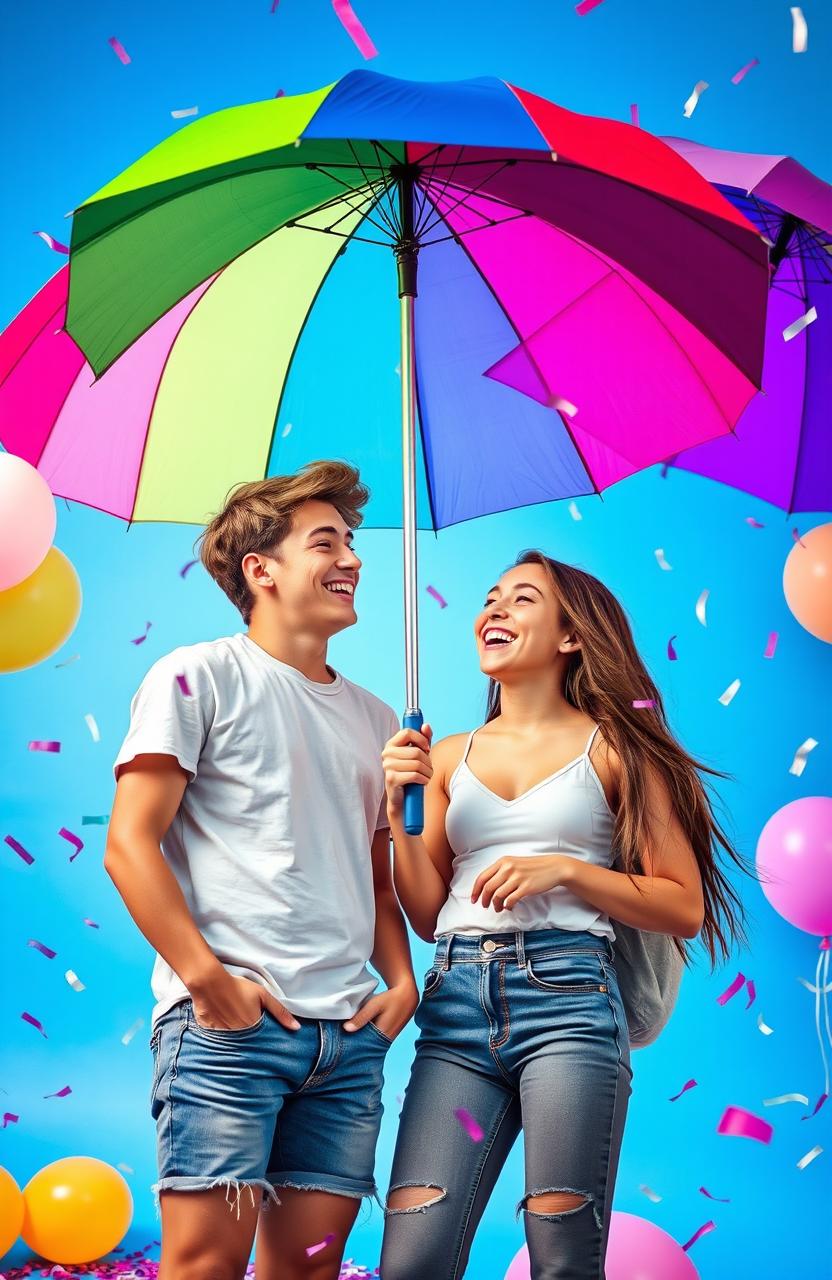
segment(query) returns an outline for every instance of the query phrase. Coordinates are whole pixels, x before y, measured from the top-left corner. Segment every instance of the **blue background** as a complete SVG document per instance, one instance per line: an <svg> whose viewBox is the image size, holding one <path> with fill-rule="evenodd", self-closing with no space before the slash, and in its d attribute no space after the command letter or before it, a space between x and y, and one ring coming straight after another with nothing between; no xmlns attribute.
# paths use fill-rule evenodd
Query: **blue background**
<svg viewBox="0 0 832 1280"><path fill-rule="evenodd" d="M2 826L37 858L31 868L0 843L0 892L3 901L0 1108L21 1118L0 1132L0 1161L22 1184L51 1159L82 1152L129 1166L136 1216L125 1245L136 1248L160 1234L148 1186L155 1180L148 1040L150 952L101 866L106 828L81 825L81 815L109 813L112 799L111 763L126 728L129 700L150 663L173 647L239 630L242 621L199 565L179 577L198 531L194 526L127 525L82 506L59 501L56 543L78 568L85 597L80 621L62 650L37 668L1 679ZM420 538L422 704L439 737L481 723L486 699L471 629L486 590L522 547L534 546L600 576L628 608L641 652L664 693L673 729L690 752L733 777L718 787L735 842L751 857L764 822L779 806L804 795L829 794L830 650L799 627L786 609L780 584L794 524L804 531L826 517L795 517L699 477L655 467L597 497L579 499L580 523L563 502L495 516ZM804 1123L802 1105L763 1108L762 1099L795 1090L817 1099L823 1080L810 996L795 979L813 976L818 944L774 915L755 883L738 881L752 917L752 947L711 975L703 958L685 979L676 1015L657 1045L634 1054L635 1082L614 1207L649 1218L683 1243L710 1217L718 1226L689 1252L703 1279L820 1275L829 1259L819 1216L828 1207L831 1107ZM326 0L283 0L274 16L267 1L63 5L48 1L2 8L2 165L0 321L5 324L63 261L30 233L41 228L67 242L66 212L178 125L169 111L198 104L200 112L326 84L363 62ZM412 5L356 0L357 11L381 52L370 68L420 80L496 74L577 110L629 120L629 103L638 102L642 127L728 148L789 153L830 181L829 119L832 17L825 5L805 3L810 50L792 54L789 5L771 0L608 1L582 19L568 1L423 0ZM387 422L394 441L398 433L397 317L392 264L382 252L357 248L338 264L304 339L283 411L272 470L288 470L351 436ZM355 541L364 562L359 624L332 643L330 661L397 707L403 706L400 537L392 530L366 528ZM472 1252L471 1280L500 1280L523 1237L512 1210L522 1191L522 1151L518 1142L494 1194ZM398 1109L411 1055L412 1026L390 1052L377 1173L386 1187ZM775 1125L771 1145L717 1136L715 1127L726 1105L747 1107ZM382 1214L363 1208L347 1253L372 1268L377 1263ZM742 993L723 1008L715 1000L739 970L756 982L758 1001L747 1011ZM809 735L821 740L800 779L788 773L794 750ZM711 82L692 118L683 119L682 104L699 78ZM86 848L70 865L61 825L82 834ZM28 753L29 739L61 739L60 755ZM709 587L708 628L695 620L694 602ZM827 1150L802 1173L795 1162L817 1142ZM755 55L761 62L738 87L729 77ZM736 676L743 685L729 708L716 699ZM133 62L123 67L105 41L120 38ZM770 630L781 632L774 661L761 657ZM26 944L32 937L59 952L51 962ZM24 1009L43 1021L48 1040L19 1018ZM417 975L427 967L429 948L414 942ZM146 1024L125 1047L120 1036L140 1017ZM87 985L76 994L63 978L68 967ZM675 1103L667 1101L692 1076L699 1084ZM102 738L95 744L83 720L93 713ZM674 633L679 661L669 663L665 644ZM656 547L663 547L673 571L657 568ZM445 596L444 610L423 589L429 583ZM767 1038L756 1027L758 1011L775 1032ZM731 1203L713 1203L697 1191L700 1185ZM70 1097L44 1099L69 1083ZM144 644L129 643L153 622ZM663 1196L653 1205L639 1184Z"/></svg>

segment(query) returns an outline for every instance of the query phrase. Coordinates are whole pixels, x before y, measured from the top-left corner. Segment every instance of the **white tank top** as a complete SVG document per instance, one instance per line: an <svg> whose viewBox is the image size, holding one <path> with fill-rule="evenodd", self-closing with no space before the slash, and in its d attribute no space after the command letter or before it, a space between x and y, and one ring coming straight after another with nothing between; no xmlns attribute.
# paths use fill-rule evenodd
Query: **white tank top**
<svg viewBox="0 0 832 1280"><path fill-rule="evenodd" d="M435 937L450 933L475 934L554 928L589 932L615 940L615 934L608 916L561 885L546 893L525 897L512 908L498 912L469 900L476 877L503 855L532 857L557 852L608 868L613 861L612 836L615 820L589 753L598 728L596 724L581 755L510 802L494 793L473 774L466 761L476 729L469 736L464 754L447 785L450 799L446 815L446 835L454 854L449 895L438 916Z"/></svg>

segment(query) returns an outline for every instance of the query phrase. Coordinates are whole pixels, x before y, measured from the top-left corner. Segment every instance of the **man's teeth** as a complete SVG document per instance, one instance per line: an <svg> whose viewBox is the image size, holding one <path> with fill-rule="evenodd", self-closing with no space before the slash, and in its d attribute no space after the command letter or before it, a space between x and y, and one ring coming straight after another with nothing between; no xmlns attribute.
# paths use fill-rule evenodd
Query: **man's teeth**
<svg viewBox="0 0 832 1280"><path fill-rule="evenodd" d="M351 598L354 593L354 589L351 584L340 583L324 584L324 585L327 590L331 592L336 592L349 595Z"/></svg>

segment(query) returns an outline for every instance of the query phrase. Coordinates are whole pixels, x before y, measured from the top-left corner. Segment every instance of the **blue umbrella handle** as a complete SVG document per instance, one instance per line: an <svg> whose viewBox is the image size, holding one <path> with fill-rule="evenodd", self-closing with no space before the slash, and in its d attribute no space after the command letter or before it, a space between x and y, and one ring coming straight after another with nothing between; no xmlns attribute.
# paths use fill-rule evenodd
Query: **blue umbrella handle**
<svg viewBox="0 0 832 1280"><path fill-rule="evenodd" d="M424 786L418 783L411 783L404 786L404 822L405 830L408 835L421 835L423 831L424 797ZM421 731L424 721L421 710L417 710L403 715L402 728L409 728Z"/></svg>

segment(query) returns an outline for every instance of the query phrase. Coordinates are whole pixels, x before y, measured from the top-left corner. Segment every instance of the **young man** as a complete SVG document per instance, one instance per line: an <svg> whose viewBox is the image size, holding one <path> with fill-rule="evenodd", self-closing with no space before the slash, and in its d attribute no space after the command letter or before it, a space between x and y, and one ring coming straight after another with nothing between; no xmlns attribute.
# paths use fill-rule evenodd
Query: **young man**
<svg viewBox="0 0 832 1280"><path fill-rule="evenodd" d="M243 616L248 631L176 649L153 665L132 702L130 729L114 764L117 785L104 864L137 925L154 948L151 1112L156 1122L162 1233L161 1280L243 1277L257 1229L256 1280L334 1280L362 1196L377 1195L373 1175L385 1052L418 1003L404 923L391 882L382 748L400 726L394 710L326 665L327 640L356 621L355 596L361 566L351 533L369 496L355 469L339 462L317 462L294 475L241 485L201 536L200 559ZM387 984L379 995L368 960Z"/></svg>

